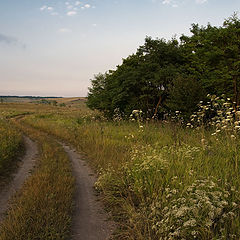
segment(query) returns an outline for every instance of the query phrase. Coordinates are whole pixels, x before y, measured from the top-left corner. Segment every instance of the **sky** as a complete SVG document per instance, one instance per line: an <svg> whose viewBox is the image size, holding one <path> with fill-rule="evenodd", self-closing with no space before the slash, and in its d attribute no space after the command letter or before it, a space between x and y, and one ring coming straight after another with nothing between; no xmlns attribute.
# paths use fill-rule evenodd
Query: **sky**
<svg viewBox="0 0 240 240"><path fill-rule="evenodd" d="M66 97L77 96L87 96L88 89L91 85L91 80L95 74L102 73L114 68L122 63L122 59L135 52L139 46L144 44L145 37L150 36L154 38L164 38L168 40L175 36L179 37L183 34L190 35L190 28L192 23L197 23L204 26L209 22L215 26L221 26L224 20L236 12L240 13L240 0L82 0L78 1L74 0L0 0L0 95L62 96Z"/></svg>

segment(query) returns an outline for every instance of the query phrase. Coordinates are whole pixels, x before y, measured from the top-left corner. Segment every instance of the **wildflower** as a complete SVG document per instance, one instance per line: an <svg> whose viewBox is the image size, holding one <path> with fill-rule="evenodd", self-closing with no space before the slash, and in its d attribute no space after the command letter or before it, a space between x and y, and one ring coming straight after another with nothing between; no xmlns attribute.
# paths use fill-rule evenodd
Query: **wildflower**
<svg viewBox="0 0 240 240"><path fill-rule="evenodd" d="M133 110L132 113L135 114L139 113L139 110Z"/></svg>
<svg viewBox="0 0 240 240"><path fill-rule="evenodd" d="M194 227L196 224L196 220L195 219L191 219L189 220L182 225L185 227Z"/></svg>

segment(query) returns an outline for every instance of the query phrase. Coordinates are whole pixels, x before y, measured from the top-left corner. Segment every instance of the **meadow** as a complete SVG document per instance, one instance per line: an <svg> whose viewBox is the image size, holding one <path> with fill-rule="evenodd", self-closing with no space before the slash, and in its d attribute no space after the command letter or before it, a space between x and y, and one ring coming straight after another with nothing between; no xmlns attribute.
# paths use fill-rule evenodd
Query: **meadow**
<svg viewBox="0 0 240 240"><path fill-rule="evenodd" d="M119 227L114 234L114 239L135 239L139 240L154 239L240 239L240 179L239 168L240 146L238 133L224 130L227 125L220 126L216 119L212 126L206 129L201 124L201 118L195 126L193 122L187 125L188 127L182 125L177 117L168 121L142 121L140 111L136 110L130 120L122 120L120 116L116 116L115 121L108 121L97 112L89 111L81 101L69 103L64 106L55 106L40 104L16 104L4 103L0 105L0 111L4 112L10 123L21 129L27 134L44 135L46 140L38 140L42 144L56 144L51 142L56 138L75 146L79 151L85 154L88 162L96 172L98 176L98 180L95 185L96 190L103 194L106 207L112 214ZM21 218L16 218L17 207L11 209L11 213L3 229L5 233L1 239L18 239L5 236L11 231L11 223L16 221L18 225L31 209L30 203ZM30 196L33 189L28 184L40 184L43 178L39 177L35 180L33 176L25 186L28 192L17 198L15 206L19 204L22 196ZM64 172L68 181L72 181L68 171L60 169L50 183L60 185L61 176ZM48 158L43 158L43 163L48 165L61 151L55 147L56 151ZM71 189L65 188L67 205L70 209ZM51 237L45 238L41 236L37 239L64 239L65 233L58 238ZM68 218L63 221L61 227L70 223ZM41 164L36 172L46 170ZM203 116L202 112L207 108L203 106L198 116ZM27 239L23 232L28 230L24 229L20 239ZM65 216L70 216L68 210L64 208ZM39 220L40 215L36 215L35 223ZM64 168L69 165L64 159ZM19 227L19 233L23 227ZM50 168L55 167L54 163ZM37 139L42 139L38 135Z"/></svg>

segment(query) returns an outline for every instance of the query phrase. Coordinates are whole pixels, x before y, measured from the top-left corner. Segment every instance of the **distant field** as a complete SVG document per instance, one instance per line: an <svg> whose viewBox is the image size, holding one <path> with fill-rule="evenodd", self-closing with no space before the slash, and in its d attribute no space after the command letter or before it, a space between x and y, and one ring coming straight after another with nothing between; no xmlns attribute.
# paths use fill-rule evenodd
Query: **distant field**
<svg viewBox="0 0 240 240"><path fill-rule="evenodd" d="M5 98L0 97L0 98L2 102L6 102L11 103L9 102L15 103L19 102L20 103L24 103L37 101L36 99L26 98L10 97L3 97Z"/></svg>
<svg viewBox="0 0 240 240"><path fill-rule="evenodd" d="M68 97L64 98L60 97L50 97L52 98L44 97L12 97L0 96L0 103L13 103L20 104L18 103L25 104L29 103L40 104L53 105L60 106L79 107L84 108L85 106L85 104L86 98L82 97Z"/></svg>

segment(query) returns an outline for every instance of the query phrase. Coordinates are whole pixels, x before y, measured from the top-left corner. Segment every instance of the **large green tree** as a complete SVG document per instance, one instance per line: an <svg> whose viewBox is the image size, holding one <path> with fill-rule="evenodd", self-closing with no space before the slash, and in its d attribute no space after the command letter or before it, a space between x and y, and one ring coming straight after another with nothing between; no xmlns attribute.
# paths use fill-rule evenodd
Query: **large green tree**
<svg viewBox="0 0 240 240"><path fill-rule="evenodd" d="M232 99L238 105L240 105L240 21L236 15L235 15L224 21L223 26L219 27L212 26L209 23L206 27L193 24L190 30L192 34L191 36L181 36L180 43L175 39L168 41L161 39L154 39L147 37L144 44L137 49L136 53L124 59L121 65L117 66L116 70L103 74L96 75L92 81L92 86L89 90L87 105L93 109L97 109L105 113L108 117L112 117L116 108L127 115L129 115L133 109L140 109L148 116L152 117L155 113L160 118L163 111L168 111L181 110L187 117L194 110L198 101L207 93L220 95L224 93Z"/></svg>
<svg viewBox="0 0 240 240"><path fill-rule="evenodd" d="M187 61L185 68L189 75L201 81L205 90L209 93L220 95L224 93L230 97L239 105L240 98L239 93L240 81L239 77L240 61L240 22L236 15L235 15L224 21L224 22L222 27L214 27L209 24L205 27L201 27L197 24L193 24L191 29L192 37L182 36L181 39L181 45L184 52L184 55Z"/></svg>

